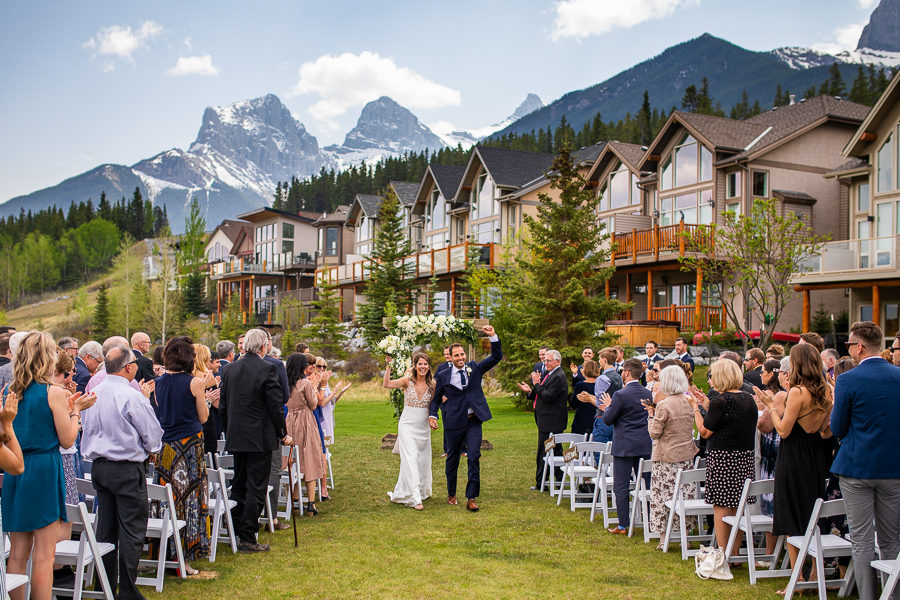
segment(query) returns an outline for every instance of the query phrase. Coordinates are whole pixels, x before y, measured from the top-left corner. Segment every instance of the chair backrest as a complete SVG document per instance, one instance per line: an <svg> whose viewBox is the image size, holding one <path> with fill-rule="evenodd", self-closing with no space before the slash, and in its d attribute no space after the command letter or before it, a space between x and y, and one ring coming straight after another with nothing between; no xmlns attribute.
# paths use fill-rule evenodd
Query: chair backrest
<svg viewBox="0 0 900 600"><path fill-rule="evenodd" d="M681 470L679 471L680 475L680 484L701 483L705 481L706 475L706 468L697 468L699 469Z"/></svg>
<svg viewBox="0 0 900 600"><path fill-rule="evenodd" d="M212 452L207 452L205 456L207 469L211 468L215 468L215 464Z"/></svg>
<svg viewBox="0 0 900 600"><path fill-rule="evenodd" d="M228 499L226 482L224 473L221 469L211 468L207 468L207 477L212 490L211 496L218 501L224 502Z"/></svg>
<svg viewBox="0 0 900 600"><path fill-rule="evenodd" d="M640 476L646 473L652 473L653 461L649 459L645 459L641 458L639 463L638 474L638 478L641 479Z"/></svg>
<svg viewBox="0 0 900 600"><path fill-rule="evenodd" d="M218 454L214 456L217 468L222 469L234 469L234 455L226 455Z"/></svg>
<svg viewBox="0 0 900 600"><path fill-rule="evenodd" d="M217 451L220 455L225 453L225 441L224 439L220 439L218 440L217 441Z"/></svg>
<svg viewBox="0 0 900 600"><path fill-rule="evenodd" d="M580 442L585 442L587 439L587 434L558 433L559 434L552 434L556 443L559 444L568 443L570 444Z"/></svg>
<svg viewBox="0 0 900 600"><path fill-rule="evenodd" d="M609 442L589 442L585 441L583 442L576 442L574 445L579 453L605 453L609 451Z"/></svg>

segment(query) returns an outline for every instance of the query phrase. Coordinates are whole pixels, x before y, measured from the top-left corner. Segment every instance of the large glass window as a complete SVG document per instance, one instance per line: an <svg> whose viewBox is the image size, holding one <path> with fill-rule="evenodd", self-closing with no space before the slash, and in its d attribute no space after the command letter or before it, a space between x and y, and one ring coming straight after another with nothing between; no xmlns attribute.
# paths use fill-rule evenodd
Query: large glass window
<svg viewBox="0 0 900 600"><path fill-rule="evenodd" d="M877 156L877 170L878 192L884 192L894 189L893 182L893 149L892 136L889 135L887 139L879 150Z"/></svg>
<svg viewBox="0 0 900 600"><path fill-rule="evenodd" d="M329 227L325 229L325 256L337 256L338 252L338 227Z"/></svg>
<svg viewBox="0 0 900 600"><path fill-rule="evenodd" d="M660 226L674 225L683 220L687 224L710 224L712 220L712 191L707 189L696 192L661 198L659 208L659 222Z"/></svg>
<svg viewBox="0 0 900 600"><path fill-rule="evenodd" d="M690 135L686 135L666 158L660 171L660 189L664 191L676 187L688 186L704 181L710 181L713 175L712 156L711 152Z"/></svg>
<svg viewBox="0 0 900 600"><path fill-rule="evenodd" d="M677 147L675 151L675 187L679 187L693 184L698 182L698 145L692 137L688 136L681 146Z"/></svg>
<svg viewBox="0 0 900 600"><path fill-rule="evenodd" d="M702 146L700 148L700 181L708 181L712 180L712 154L706 147Z"/></svg>
<svg viewBox="0 0 900 600"><path fill-rule="evenodd" d="M623 163L618 162L616 166L601 183L598 194L599 201L597 210L601 212L641 203L641 191L638 185L638 179Z"/></svg>
<svg viewBox="0 0 900 600"><path fill-rule="evenodd" d="M622 168L611 175L609 182L609 208L614 209L624 207L629 204L629 193L630 189L629 182L630 171L626 168Z"/></svg>
<svg viewBox="0 0 900 600"><path fill-rule="evenodd" d="M871 238L871 224L867 219L857 221L857 240L868 240L866 241L860 242L859 257L859 268L868 268L870 264L871 241L867 241Z"/></svg>
<svg viewBox="0 0 900 600"><path fill-rule="evenodd" d="M427 208L426 221L426 230L433 230L440 229L447 226L446 204L443 197L436 188L432 192L432 196Z"/></svg>
<svg viewBox="0 0 900 600"><path fill-rule="evenodd" d="M736 171L727 174L726 179L726 198L733 198L741 196L741 171Z"/></svg>
<svg viewBox="0 0 900 600"><path fill-rule="evenodd" d="M293 253L294 249L294 241L291 239L282 239L282 246L281 253Z"/></svg>
<svg viewBox="0 0 900 600"><path fill-rule="evenodd" d="M290 223L282 223L282 238L293 239L294 237L294 224Z"/></svg>
<svg viewBox="0 0 900 600"><path fill-rule="evenodd" d="M870 207L870 188L868 182L857 185L857 212L868 212Z"/></svg>
<svg viewBox="0 0 900 600"><path fill-rule="evenodd" d="M499 220L493 220L471 225L472 242L483 244L494 242L499 243L500 241Z"/></svg>
<svg viewBox="0 0 900 600"><path fill-rule="evenodd" d="M890 239L893 233L893 202L883 202L876 205L876 248L876 266L887 266L891 264L891 255L892 240Z"/></svg>
<svg viewBox="0 0 900 600"><path fill-rule="evenodd" d="M751 171L751 193L756 198L768 198L769 192L768 173L763 171Z"/></svg>
<svg viewBox="0 0 900 600"><path fill-rule="evenodd" d="M668 157L664 163L661 171L660 186L663 191L673 188L673 166L671 157Z"/></svg>

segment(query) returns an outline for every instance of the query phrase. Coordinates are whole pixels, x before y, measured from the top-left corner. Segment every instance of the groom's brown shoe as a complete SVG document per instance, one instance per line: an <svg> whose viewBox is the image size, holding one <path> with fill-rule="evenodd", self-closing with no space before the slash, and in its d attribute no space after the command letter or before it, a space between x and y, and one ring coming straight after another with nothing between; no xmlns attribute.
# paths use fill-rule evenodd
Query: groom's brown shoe
<svg viewBox="0 0 900 600"><path fill-rule="evenodd" d="M475 500L476 499L471 499L471 498L467 500L466 506L467 510L471 511L472 512L477 512L479 509L479 507Z"/></svg>
<svg viewBox="0 0 900 600"><path fill-rule="evenodd" d="M453 505L457 505L458 503L456 496L448 496L447 501L448 504Z"/></svg>

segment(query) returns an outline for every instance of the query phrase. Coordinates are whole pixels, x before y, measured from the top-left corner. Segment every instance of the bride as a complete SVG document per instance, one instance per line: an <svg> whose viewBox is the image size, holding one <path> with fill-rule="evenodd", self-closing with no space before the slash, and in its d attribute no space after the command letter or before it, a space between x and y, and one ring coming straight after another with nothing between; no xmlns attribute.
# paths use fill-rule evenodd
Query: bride
<svg viewBox="0 0 900 600"><path fill-rule="evenodd" d="M393 492L387 493L392 501L420 510L424 509L422 501L432 495L432 468L431 430L428 423L428 412L434 388L429 357L424 352L416 352L412 358L412 367L400 379L390 380L390 370L392 359L388 357L382 387L393 389L404 389L404 407L398 423L398 435L394 449L401 459L400 474Z"/></svg>

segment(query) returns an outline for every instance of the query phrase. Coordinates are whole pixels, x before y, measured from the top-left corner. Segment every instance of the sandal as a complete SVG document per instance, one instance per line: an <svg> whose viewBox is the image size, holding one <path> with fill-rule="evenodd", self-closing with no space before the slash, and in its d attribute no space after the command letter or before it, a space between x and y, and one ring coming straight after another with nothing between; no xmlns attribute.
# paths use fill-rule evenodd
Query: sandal
<svg viewBox="0 0 900 600"><path fill-rule="evenodd" d="M415 508L413 509L420 511L424 510L424 506L422 504L418 504L412 507Z"/></svg>

